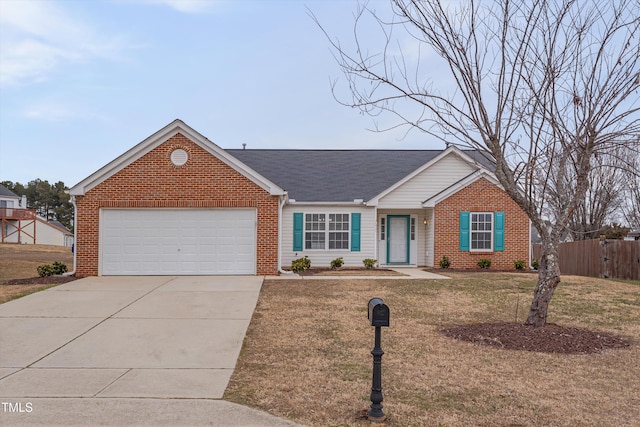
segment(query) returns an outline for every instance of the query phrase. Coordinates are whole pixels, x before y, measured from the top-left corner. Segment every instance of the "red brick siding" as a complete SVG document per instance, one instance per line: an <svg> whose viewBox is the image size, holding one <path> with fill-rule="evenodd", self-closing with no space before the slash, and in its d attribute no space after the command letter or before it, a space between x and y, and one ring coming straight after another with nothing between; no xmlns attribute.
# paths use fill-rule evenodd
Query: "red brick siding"
<svg viewBox="0 0 640 427"><path fill-rule="evenodd" d="M514 269L514 260L527 260L529 252L529 221L527 216L513 200L503 191L485 179L480 179L441 202L437 204L434 210L435 226L434 261L436 267L443 256L447 256L451 262L451 268L472 269L478 268L477 263L482 258L492 259L491 269ZM460 211L481 212L505 212L505 250L493 252L468 252L459 250L459 230L460 222L459 215Z"/></svg>
<svg viewBox="0 0 640 427"><path fill-rule="evenodd" d="M251 207L257 209L257 263L256 270L258 275L277 274L278 242L278 199L182 135L178 134L87 192L84 196L77 196L78 221L77 226L77 263L76 272L78 276L92 276L98 274L99 222L99 209L104 207L123 208L182 208ZM179 168L171 164L170 155L175 148L181 148L189 153L189 161Z"/></svg>

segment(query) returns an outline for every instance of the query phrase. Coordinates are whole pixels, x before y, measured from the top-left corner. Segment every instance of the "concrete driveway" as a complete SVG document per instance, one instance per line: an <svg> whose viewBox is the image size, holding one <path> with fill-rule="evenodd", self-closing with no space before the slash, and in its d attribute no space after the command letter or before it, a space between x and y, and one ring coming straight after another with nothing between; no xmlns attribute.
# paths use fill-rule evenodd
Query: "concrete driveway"
<svg viewBox="0 0 640 427"><path fill-rule="evenodd" d="M189 425L250 426L291 426L295 424L252 409L220 400L229 382L257 301L263 278L251 276L208 276L158 277L95 277L82 279L0 305L0 425Z"/></svg>

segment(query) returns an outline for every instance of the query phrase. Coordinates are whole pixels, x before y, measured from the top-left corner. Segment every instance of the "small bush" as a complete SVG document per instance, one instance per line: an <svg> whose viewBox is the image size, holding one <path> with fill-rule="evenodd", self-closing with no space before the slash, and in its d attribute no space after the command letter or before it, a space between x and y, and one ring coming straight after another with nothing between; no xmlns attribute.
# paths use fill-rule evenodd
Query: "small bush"
<svg viewBox="0 0 640 427"><path fill-rule="evenodd" d="M371 269L375 268L375 264L377 263L377 260L369 258L367 258L362 261L366 269Z"/></svg>
<svg viewBox="0 0 640 427"><path fill-rule="evenodd" d="M68 270L67 265L61 262L56 261L52 263L53 274L56 275L61 275L67 272Z"/></svg>
<svg viewBox="0 0 640 427"><path fill-rule="evenodd" d="M523 260L518 260L514 261L514 266L516 270L524 270L526 267L526 262Z"/></svg>
<svg viewBox="0 0 640 427"><path fill-rule="evenodd" d="M480 259L477 264L481 269L489 269L491 265L491 260L489 259Z"/></svg>
<svg viewBox="0 0 640 427"><path fill-rule="evenodd" d="M534 270L538 270L539 267L538 260L537 258L534 258L531 263L531 265Z"/></svg>
<svg viewBox="0 0 640 427"><path fill-rule="evenodd" d="M441 260L439 262L440 268L445 269L446 269L450 268L451 264L450 260L445 256L443 256Z"/></svg>
<svg viewBox="0 0 640 427"><path fill-rule="evenodd" d="M342 256L331 261L330 264L332 270L335 270L343 266L344 262Z"/></svg>
<svg viewBox="0 0 640 427"><path fill-rule="evenodd" d="M294 260L291 265L292 271L296 273L301 273L309 269L311 265L311 262L307 256L305 256L305 257Z"/></svg>
<svg viewBox="0 0 640 427"><path fill-rule="evenodd" d="M37 271L39 276L42 277L50 276L54 275L54 270L52 265L48 264L44 264L37 267Z"/></svg>

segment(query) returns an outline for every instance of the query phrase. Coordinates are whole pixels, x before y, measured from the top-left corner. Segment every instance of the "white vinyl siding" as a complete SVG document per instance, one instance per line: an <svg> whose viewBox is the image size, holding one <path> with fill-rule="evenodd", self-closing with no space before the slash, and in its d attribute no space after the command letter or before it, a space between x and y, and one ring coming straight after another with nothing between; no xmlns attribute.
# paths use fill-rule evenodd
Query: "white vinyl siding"
<svg viewBox="0 0 640 427"><path fill-rule="evenodd" d="M347 207L341 206L292 204L283 206L282 223L282 267L289 268L292 260L306 256L311 260L312 266L329 267L331 260L339 257L343 258L345 266L362 267L362 260L366 258L375 258L376 225L375 220L375 208L359 206ZM326 250L318 249L310 250L304 249L306 244L306 237L303 237L303 250L293 252L293 216L295 212L303 213L303 220L306 224L306 214L314 214L323 213L328 216L334 214L347 216L349 223L349 231L326 229L327 241L331 238L330 233L335 233L334 237L336 244L340 244L346 232L346 238L350 240L351 226L351 213L361 213L360 246L360 251L352 252L350 246L345 249L329 249L329 243ZM308 232L303 229L303 233Z"/></svg>
<svg viewBox="0 0 640 427"><path fill-rule="evenodd" d="M434 266L434 230L433 209L431 208L416 210L378 210L378 219L379 225L386 221L387 215L410 215L411 219L415 221L415 240L411 239L411 253L410 264L418 266ZM381 265L385 265L387 258L386 252L387 248L387 242L381 239L382 235L379 232L377 237L378 251L378 258ZM423 224L426 217L428 224Z"/></svg>
<svg viewBox="0 0 640 427"><path fill-rule="evenodd" d="M472 166L454 154L449 154L391 192L380 199L378 206L379 209L418 209L422 208L422 202L440 192L471 173L475 170Z"/></svg>

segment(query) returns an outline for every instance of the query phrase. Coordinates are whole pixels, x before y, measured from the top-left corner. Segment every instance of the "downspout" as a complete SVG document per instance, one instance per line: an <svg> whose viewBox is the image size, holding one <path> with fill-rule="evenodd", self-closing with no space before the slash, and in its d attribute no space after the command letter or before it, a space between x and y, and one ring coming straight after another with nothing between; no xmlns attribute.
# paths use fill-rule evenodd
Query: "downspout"
<svg viewBox="0 0 640 427"><path fill-rule="evenodd" d="M380 264L378 255L379 249L379 242L378 240L380 224L379 225L378 211L377 204L374 208L374 225L375 223L373 240L374 244L374 259L379 261L378 262L378 267Z"/></svg>
<svg viewBox="0 0 640 427"><path fill-rule="evenodd" d="M281 199L279 203L278 218L278 271L280 274L291 275L296 275L291 271L287 271L282 269L282 227L283 207L288 199L288 195L285 191L285 194L281 196L280 195Z"/></svg>
<svg viewBox="0 0 640 427"><path fill-rule="evenodd" d="M77 208L75 196L70 196L70 200L74 208L74 231L73 252L73 270L69 272L64 273L63 276L74 276L76 272L77 258Z"/></svg>

